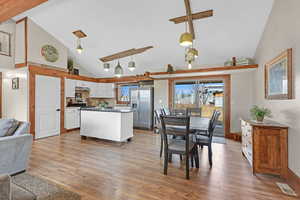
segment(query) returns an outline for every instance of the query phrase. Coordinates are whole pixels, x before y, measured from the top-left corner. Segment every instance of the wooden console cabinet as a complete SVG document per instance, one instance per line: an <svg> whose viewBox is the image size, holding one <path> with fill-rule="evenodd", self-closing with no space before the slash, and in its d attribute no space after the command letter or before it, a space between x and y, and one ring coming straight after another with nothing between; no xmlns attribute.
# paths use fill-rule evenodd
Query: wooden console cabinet
<svg viewBox="0 0 300 200"><path fill-rule="evenodd" d="M288 166L288 127L277 123L268 121L263 123L255 123L254 121L241 119L242 137L242 153L250 163L253 169L253 173L262 173L274 175L277 175L283 178L287 178Z"/></svg>

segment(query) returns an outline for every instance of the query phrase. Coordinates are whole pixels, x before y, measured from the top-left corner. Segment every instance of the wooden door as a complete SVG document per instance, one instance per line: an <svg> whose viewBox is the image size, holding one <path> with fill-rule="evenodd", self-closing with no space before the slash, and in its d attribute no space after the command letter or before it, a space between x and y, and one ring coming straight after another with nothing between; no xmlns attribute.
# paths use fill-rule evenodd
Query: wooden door
<svg viewBox="0 0 300 200"><path fill-rule="evenodd" d="M36 104L35 115L35 138L37 139L56 135L60 135L60 119L61 99L60 95L61 85L61 79L59 78L47 76L37 75L35 83L36 85L36 93L35 100Z"/></svg>

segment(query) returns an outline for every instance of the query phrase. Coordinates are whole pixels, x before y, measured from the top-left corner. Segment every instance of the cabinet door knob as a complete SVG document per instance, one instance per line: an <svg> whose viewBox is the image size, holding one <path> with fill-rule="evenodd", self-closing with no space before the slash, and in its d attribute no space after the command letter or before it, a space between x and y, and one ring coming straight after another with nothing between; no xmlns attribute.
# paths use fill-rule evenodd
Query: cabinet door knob
<svg viewBox="0 0 300 200"><path fill-rule="evenodd" d="M61 111L61 109L56 109L56 111Z"/></svg>

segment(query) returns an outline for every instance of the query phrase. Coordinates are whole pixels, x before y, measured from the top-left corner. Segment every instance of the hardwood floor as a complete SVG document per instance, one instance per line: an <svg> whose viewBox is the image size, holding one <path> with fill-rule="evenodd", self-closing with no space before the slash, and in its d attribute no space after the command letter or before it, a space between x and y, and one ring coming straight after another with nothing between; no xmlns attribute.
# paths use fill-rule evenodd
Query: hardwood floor
<svg viewBox="0 0 300 200"><path fill-rule="evenodd" d="M143 131L135 131L134 139L130 142L125 144L120 144L91 139L81 140L78 130L61 136L52 137L35 141L33 145L32 154L30 161L30 166L28 172L37 175L55 182L72 191L79 193L86 200L158 200L162 199L167 200L182 200L180 199L197 200L205 199L212 200L268 200L295 199L295 198L284 196L276 186L274 181L280 181L280 179L268 176L253 176L248 163L242 156L239 143L228 141L226 145L220 144L213 144L213 166L211 170L209 167L206 147L200 153L200 169L191 169L190 180L185 180L184 164L181 164L177 156L173 156L173 161L169 166L168 176L163 176L163 159L159 159L159 153L160 137L151 133Z"/></svg>

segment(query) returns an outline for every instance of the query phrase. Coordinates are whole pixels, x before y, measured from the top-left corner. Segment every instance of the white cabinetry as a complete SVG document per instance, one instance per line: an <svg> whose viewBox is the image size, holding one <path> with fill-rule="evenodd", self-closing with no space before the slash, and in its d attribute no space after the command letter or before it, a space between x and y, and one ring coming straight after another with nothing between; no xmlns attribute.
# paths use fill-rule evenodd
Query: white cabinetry
<svg viewBox="0 0 300 200"><path fill-rule="evenodd" d="M76 80L70 79L65 79L65 97L75 97L75 90L76 84Z"/></svg>
<svg viewBox="0 0 300 200"><path fill-rule="evenodd" d="M68 129L72 129L79 128L80 126L80 108L76 107L71 107L73 108L66 108L65 111L65 128Z"/></svg>
<svg viewBox="0 0 300 200"><path fill-rule="evenodd" d="M98 86L98 96L102 98L114 98L115 94L114 88L114 84L110 83L99 83Z"/></svg>

